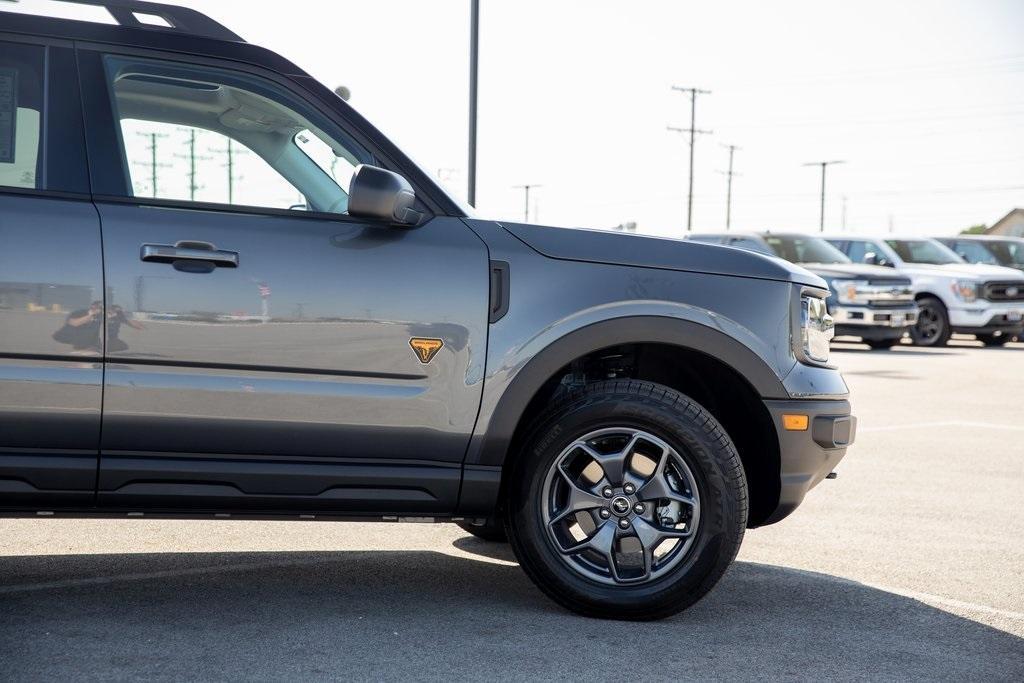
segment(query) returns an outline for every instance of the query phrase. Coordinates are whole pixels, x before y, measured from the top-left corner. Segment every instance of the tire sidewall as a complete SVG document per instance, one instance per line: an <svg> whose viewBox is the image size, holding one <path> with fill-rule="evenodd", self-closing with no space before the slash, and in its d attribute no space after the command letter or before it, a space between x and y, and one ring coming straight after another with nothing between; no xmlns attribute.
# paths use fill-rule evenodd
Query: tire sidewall
<svg viewBox="0 0 1024 683"><path fill-rule="evenodd" d="M912 329L911 336L915 345L927 347L944 346L951 336L950 323L947 311L941 301L933 297L926 297L919 302L919 306L922 310L926 308L935 311L939 318L939 322L943 326L938 335L929 341L922 340L917 330L917 325Z"/></svg>

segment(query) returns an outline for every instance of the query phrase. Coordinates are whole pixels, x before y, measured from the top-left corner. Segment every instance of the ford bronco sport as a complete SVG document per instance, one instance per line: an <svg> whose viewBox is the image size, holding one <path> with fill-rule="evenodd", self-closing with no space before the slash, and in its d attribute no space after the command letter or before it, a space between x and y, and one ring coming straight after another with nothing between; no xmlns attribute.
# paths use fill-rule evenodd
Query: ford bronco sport
<svg viewBox="0 0 1024 683"><path fill-rule="evenodd" d="M818 276L777 259L723 247L594 231L557 229L476 219L346 103L295 66L193 11L145 2L78 0L108 10L116 25L0 12L0 507L5 515L457 521L483 536L505 531L525 572L555 601L587 615L628 619L660 618L691 605L715 585L737 554L745 529L780 521L833 469L855 437L846 384L829 359L828 287Z"/></svg>

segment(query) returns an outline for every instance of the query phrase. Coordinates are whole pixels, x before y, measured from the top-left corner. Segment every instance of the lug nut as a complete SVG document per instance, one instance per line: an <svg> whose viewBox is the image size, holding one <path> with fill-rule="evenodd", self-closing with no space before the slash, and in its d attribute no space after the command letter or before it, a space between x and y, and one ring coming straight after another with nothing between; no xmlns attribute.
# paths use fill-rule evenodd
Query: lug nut
<svg viewBox="0 0 1024 683"><path fill-rule="evenodd" d="M611 487L606 486L602 491L602 495L607 498L608 498L612 497L613 493L613 491Z"/></svg>
<svg viewBox="0 0 1024 683"><path fill-rule="evenodd" d="M602 518L604 519L608 519L611 515L611 514L610 510L606 508L602 508L599 513Z"/></svg>
<svg viewBox="0 0 1024 683"><path fill-rule="evenodd" d="M619 524L620 528L624 529L628 529L630 525L630 523L628 519L619 519Z"/></svg>
<svg viewBox="0 0 1024 683"><path fill-rule="evenodd" d="M633 508L634 513L639 514L643 514L645 510L645 506L641 503L636 503Z"/></svg>
<svg viewBox="0 0 1024 683"><path fill-rule="evenodd" d="M630 483L627 483L624 487L624 492L627 494L633 494L636 490L634 485Z"/></svg>

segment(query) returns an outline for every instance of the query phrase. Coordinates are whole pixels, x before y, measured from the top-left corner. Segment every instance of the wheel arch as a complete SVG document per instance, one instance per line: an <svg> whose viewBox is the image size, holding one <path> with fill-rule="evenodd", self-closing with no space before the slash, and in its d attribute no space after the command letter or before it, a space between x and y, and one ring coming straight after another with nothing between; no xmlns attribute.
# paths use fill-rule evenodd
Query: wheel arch
<svg viewBox="0 0 1024 683"><path fill-rule="evenodd" d="M779 501L779 444L774 424L762 400L766 398L789 398L782 382L763 359L740 342L722 332L696 322L659 316L631 316L594 323L570 332L551 343L522 368L497 402L480 447L466 465L501 468L502 478L499 499L528 426L558 388L567 369L577 362L613 348L641 349L646 360L637 367L635 379L653 380L686 394L706 407L726 428L740 452L751 488L751 527L765 520ZM751 429L742 422L749 418Z"/></svg>

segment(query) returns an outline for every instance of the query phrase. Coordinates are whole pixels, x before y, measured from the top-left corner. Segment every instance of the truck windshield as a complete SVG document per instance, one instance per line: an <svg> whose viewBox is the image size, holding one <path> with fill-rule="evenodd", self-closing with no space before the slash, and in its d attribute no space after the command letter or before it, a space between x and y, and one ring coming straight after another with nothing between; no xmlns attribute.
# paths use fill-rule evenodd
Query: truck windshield
<svg viewBox="0 0 1024 683"><path fill-rule="evenodd" d="M999 263L1003 265L1020 268L1024 268L1024 241L999 241L985 242L984 244L987 249L994 254Z"/></svg>
<svg viewBox="0 0 1024 683"><path fill-rule="evenodd" d="M764 239L777 256L794 263L838 264L851 262L849 258L835 247L821 238L806 236L787 236L765 235Z"/></svg>
<svg viewBox="0 0 1024 683"><path fill-rule="evenodd" d="M957 254L934 240L886 240L887 245L894 250L902 260L909 263L939 265L961 263L965 262Z"/></svg>

